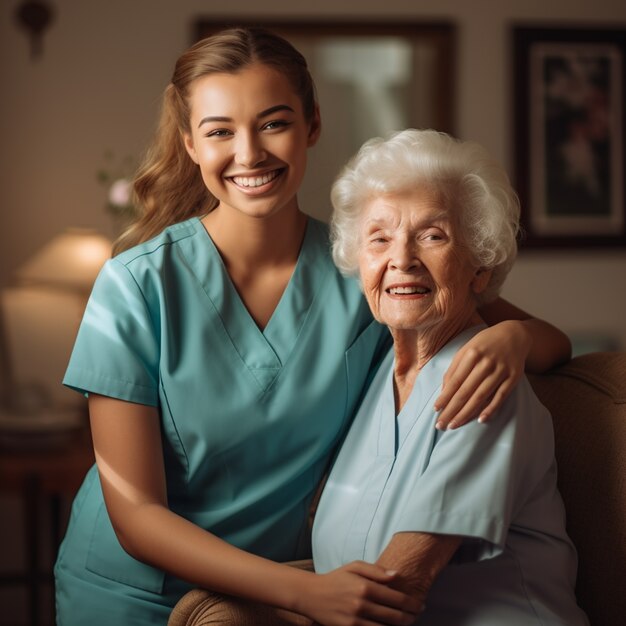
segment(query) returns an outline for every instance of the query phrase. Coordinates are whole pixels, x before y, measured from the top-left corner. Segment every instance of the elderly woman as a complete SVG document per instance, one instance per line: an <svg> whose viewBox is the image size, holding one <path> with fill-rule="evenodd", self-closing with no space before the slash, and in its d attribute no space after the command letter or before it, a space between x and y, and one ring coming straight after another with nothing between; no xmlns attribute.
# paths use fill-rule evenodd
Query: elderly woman
<svg viewBox="0 0 626 626"><path fill-rule="evenodd" d="M367 142L333 185L333 255L342 272L358 276L374 317L392 331L393 347L377 371L332 468L320 500L313 526L314 569L321 574L360 560L378 564L395 576L388 585L415 597L422 608L419 624L493 626L530 624L580 626L589 624L573 596L577 554L565 531L563 504L557 491L551 418L523 378L488 425L475 421L462 430L437 429L434 404L441 390L443 377L458 350L485 326L476 309L495 298L516 257L519 205L505 173L477 144L463 143L435 131L410 130ZM199 591L205 604L190 621L171 621L171 625L209 623L234 624L311 624L305 617ZM370 618L369 598L363 597L362 615ZM362 624L390 623L363 619Z"/></svg>
<svg viewBox="0 0 626 626"><path fill-rule="evenodd" d="M386 140L376 139L365 144L333 186L334 259L343 272L357 275L375 318L389 327L395 344L375 376L331 471L318 508L313 529L314 563L319 573L357 559L375 562L399 573L395 585L416 594L425 607L418 623L443 625L588 624L574 597L576 553L565 531L564 508L557 490L551 418L523 378L490 424L471 423L464 432L435 430L433 402L440 390L443 375L458 349L484 327L476 307L495 298L516 256L519 204L504 171L477 144L463 143L435 131L406 130Z"/></svg>

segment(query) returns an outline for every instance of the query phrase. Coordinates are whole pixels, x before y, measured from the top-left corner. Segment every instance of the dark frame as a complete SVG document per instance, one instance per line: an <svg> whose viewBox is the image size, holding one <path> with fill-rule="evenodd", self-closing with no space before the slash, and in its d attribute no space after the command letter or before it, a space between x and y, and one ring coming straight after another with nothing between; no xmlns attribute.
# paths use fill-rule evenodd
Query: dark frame
<svg viewBox="0 0 626 626"><path fill-rule="evenodd" d="M250 27L260 26L273 31L289 39L301 36L353 36L358 37L399 36L426 41L437 51L437 67L432 95L436 117L433 125L439 130L454 134L455 128L456 76L456 27L452 22L438 21L395 21L384 18L378 19L371 17L364 20L339 18L327 21L298 18L283 19L266 16L266 17L239 19L235 17L200 17L192 23L192 38L193 42L213 34L223 29L235 26Z"/></svg>
<svg viewBox="0 0 626 626"><path fill-rule="evenodd" d="M513 26L513 85L515 181L522 205L523 247L598 247L626 245L626 210L624 190L626 132L624 114L626 99L626 30L541 27Z"/></svg>

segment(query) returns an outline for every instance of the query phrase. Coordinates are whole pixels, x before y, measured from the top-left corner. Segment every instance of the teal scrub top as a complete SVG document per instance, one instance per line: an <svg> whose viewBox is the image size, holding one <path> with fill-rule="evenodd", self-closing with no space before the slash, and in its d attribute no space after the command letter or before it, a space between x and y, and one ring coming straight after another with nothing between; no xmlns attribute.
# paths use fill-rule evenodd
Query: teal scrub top
<svg viewBox="0 0 626 626"><path fill-rule="evenodd" d="M464 540L450 564L441 571L426 599L426 608L418 620L419 625L540 625L581 626L588 624L574 597L576 552L565 530L564 506L557 491L552 424L548 411L539 402L525 378L518 384L489 424L471 423L458 430L442 431L435 429L436 417L433 405L441 389L441 381L457 350L483 327L477 326L456 336L421 369L408 400L396 417L393 382L393 350L384 360L363 401L331 471L318 507L313 528L313 553L316 572L327 572L355 559L375 562L396 532L421 532L463 536Z"/></svg>
<svg viewBox="0 0 626 626"><path fill-rule="evenodd" d="M307 519L311 497L327 467L329 457L347 427L366 383L390 344L387 330L373 320L356 281L342 277L331 261L327 226L309 217L297 265L278 306L264 330L257 328L232 284L218 252L198 217L170 227L156 238L116 256L105 265L94 286L63 383L83 393L95 393L159 408L169 505L172 510L237 547L282 562L311 556ZM105 508L96 470L92 468L76 499L68 531L56 563L57 604L66 624L70 603L97 603L94 596L105 586L131 603L155 602L171 606L187 587L163 573L128 556L118 543ZM89 585L78 598L69 587L78 577L89 575Z"/></svg>

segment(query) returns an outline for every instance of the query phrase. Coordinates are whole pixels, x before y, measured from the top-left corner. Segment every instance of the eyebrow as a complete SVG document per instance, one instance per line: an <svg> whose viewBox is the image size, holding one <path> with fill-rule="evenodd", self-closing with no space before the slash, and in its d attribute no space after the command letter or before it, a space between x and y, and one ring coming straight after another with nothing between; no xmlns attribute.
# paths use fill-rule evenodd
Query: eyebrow
<svg viewBox="0 0 626 626"><path fill-rule="evenodd" d="M257 114L257 119L261 119L267 116L280 111L288 111L295 113L294 109L288 105L284 104L280 104L271 107ZM200 128L203 124L211 122L232 122L232 118L225 116L209 116L202 118L197 127Z"/></svg>
<svg viewBox="0 0 626 626"><path fill-rule="evenodd" d="M372 228L385 227L395 221L387 215L379 215L375 214L372 216L367 218L363 223L366 227ZM444 210L437 212L418 222L417 226L421 228L428 224L432 224L444 221L451 221L450 213L444 209Z"/></svg>

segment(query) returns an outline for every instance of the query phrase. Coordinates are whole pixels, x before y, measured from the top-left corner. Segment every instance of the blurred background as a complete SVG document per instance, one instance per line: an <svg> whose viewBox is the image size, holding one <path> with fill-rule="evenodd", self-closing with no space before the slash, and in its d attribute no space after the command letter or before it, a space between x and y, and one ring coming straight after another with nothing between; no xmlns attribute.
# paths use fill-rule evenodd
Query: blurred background
<svg viewBox="0 0 626 626"><path fill-rule="evenodd" d="M199 20L206 28L226 22L359 23L370 35L380 23L443 24L449 46L444 64L431 63L428 46L408 51L383 40L379 73L371 61L358 90L348 89L348 105L335 102L339 84L364 67L364 52L317 47L308 39L293 39L316 70L323 122L323 141L313 151L309 173L301 198L302 209L325 220L329 214L328 190L337 168L366 137L393 125L434 125L483 144L514 175L515 155L513 101L515 80L512 37L513 25L569 27L575 29L601 27L626 28L626 4L621 0L391 0L373 0L318 0L314 3L289 0L215 0L210 2L199 0L49 0L25 20L23 11L28 2L0 0L0 289L3 295L0 316L0 389L6 417L0 439L0 624L52 623L49 576L56 538L62 532L70 494L51 486L52 505L38 508L32 491L26 497L24 477L15 470L15 420L41 413L49 417L43 439L22 454L31 459L45 456L47 447L84 421L84 401L59 386L64 367L91 282L126 218L123 181L139 160L155 126L161 96L177 57L197 37ZM617 246L523 249L502 295L524 309L550 321L572 336L576 351L626 348L626 248ZM367 135L350 137L347 121L366 108L377 112L358 126ZM393 83L396 106L383 99L371 76ZM420 69L415 80L402 63L409 54ZM89 459L80 458L70 470L80 474ZM70 478L62 480L70 493L74 484ZM39 549L34 556L28 547L36 540ZM24 511L38 522L30 527Z"/></svg>

